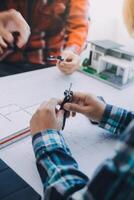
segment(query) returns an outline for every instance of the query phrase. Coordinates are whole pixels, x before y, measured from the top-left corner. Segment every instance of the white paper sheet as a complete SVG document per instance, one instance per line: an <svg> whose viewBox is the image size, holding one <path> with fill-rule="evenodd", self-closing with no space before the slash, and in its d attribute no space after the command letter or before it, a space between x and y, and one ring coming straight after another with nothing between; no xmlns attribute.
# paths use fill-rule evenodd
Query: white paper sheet
<svg viewBox="0 0 134 200"><path fill-rule="evenodd" d="M61 73L55 68L51 68L23 74L2 78L0 80L0 134L1 132L0 138L7 134L18 130L27 127L32 114L36 109L40 103L52 97L63 98L63 91L69 87L71 81L73 84L72 90L75 91L91 92L99 96L102 95L107 102L125 107L130 109L134 109L133 98L128 98L129 96L134 97L134 85L122 91L113 88L89 77L77 72L70 76L66 76ZM104 159L113 155L116 144L115 140L106 132L96 126L91 125L89 121L85 119L82 115L78 115L75 117L67 121L64 132L65 138L71 150L79 165L81 170L91 177L95 169ZM36 168L34 156L31 143L31 138L29 137L11 145L0 151L0 157L5 161L38 192L42 195L42 185Z"/></svg>
<svg viewBox="0 0 134 200"><path fill-rule="evenodd" d="M28 127L29 127L29 122L31 118L32 115L35 111L39 105L31 105L23 108L20 106L16 104L8 104L10 105L5 105L0 107L0 140L11 135L12 134L16 132L18 132Z"/></svg>

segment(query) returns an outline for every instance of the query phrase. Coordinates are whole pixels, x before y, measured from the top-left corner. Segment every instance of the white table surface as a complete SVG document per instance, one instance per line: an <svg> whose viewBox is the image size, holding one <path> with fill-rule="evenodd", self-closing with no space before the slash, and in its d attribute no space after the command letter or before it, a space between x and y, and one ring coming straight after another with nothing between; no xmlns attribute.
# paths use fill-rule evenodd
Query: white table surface
<svg viewBox="0 0 134 200"><path fill-rule="evenodd" d="M73 84L72 90L75 91L90 92L99 95L103 96L106 101L112 104L121 106L128 109L134 110L134 105L133 101L134 97L134 85L132 85L127 88L120 90L114 88L99 81L89 77L79 72L75 72L73 75L67 76L61 73L58 69L54 67L55 68L44 69L12 76L0 78L0 107L11 104L16 104L22 107L29 107L40 103L52 97L62 98L64 90L68 88L71 81ZM105 159L113 155L116 145L116 140L111 137L107 132L97 127L98 126L91 125L87 119L81 115L77 115L76 118L72 118L67 121L64 133L66 139L68 144L71 149L74 156L78 162L81 170L91 177L97 165L101 163ZM0 151L0 157L8 164L26 181L38 192L42 195L43 194L42 185L36 168L34 155L32 149L31 141L31 137L28 137L9 146L5 148Z"/></svg>

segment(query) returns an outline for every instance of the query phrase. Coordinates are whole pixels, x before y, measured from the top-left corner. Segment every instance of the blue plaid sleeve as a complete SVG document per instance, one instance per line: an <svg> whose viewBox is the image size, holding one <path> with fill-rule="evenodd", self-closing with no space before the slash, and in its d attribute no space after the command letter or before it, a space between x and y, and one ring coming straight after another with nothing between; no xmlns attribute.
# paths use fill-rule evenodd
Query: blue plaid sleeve
<svg viewBox="0 0 134 200"><path fill-rule="evenodd" d="M34 136L33 135L32 141L37 161L37 167L41 177L44 188L45 193L44 195L46 200L49 199L55 200L59 200L63 198L66 199L72 194L77 191L81 190L80 194L78 195L82 195L83 191L83 189L86 185L88 181L88 179L86 175L79 171L77 163L72 156L70 151L64 140L63 136L62 135L59 131L53 130L47 130L47 131L39 133Z"/></svg>
<svg viewBox="0 0 134 200"><path fill-rule="evenodd" d="M107 104L105 109L103 117L99 125L101 127L113 133L113 134L117 134L118 135L123 132L128 125L134 118L134 112L131 112L121 108Z"/></svg>
<svg viewBox="0 0 134 200"><path fill-rule="evenodd" d="M125 131L120 137L120 139L118 143L116 152L114 156L110 159L108 159L104 162L102 164L100 167L98 167L87 189L91 192L94 199L99 200L101 199L106 200L113 200L111 199L118 200L133 200L134 198L134 121L132 121Z"/></svg>
<svg viewBox="0 0 134 200"><path fill-rule="evenodd" d="M73 158L70 151L67 146L65 142L63 137L60 132L52 130L48 130L45 132L39 133L33 137L33 145L35 153L37 160L37 166L43 183L44 189L44 199L47 200L85 200L101 200L99 199L108 200L112 199L117 200L127 200L125 199L134 200L134 136L134 122L132 122L123 134L122 134L119 147L117 149L116 153L113 158L109 159L102 163L102 165L98 167L93 177L90 182L86 176L81 172L78 169L77 163Z"/></svg>

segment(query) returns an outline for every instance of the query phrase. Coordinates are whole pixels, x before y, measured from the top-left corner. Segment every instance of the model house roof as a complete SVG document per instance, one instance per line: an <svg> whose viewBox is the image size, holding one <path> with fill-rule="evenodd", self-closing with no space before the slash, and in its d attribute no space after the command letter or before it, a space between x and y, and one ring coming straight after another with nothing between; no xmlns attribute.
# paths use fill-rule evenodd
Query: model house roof
<svg viewBox="0 0 134 200"><path fill-rule="evenodd" d="M113 49L122 47L123 46L119 44L110 40L97 40L95 41L91 41L91 45L92 44L96 46L100 47L107 50L109 49Z"/></svg>
<svg viewBox="0 0 134 200"><path fill-rule="evenodd" d="M113 56L113 57L124 58L129 59L127 60L134 58L134 53L132 52L125 51L123 48L123 45L117 43L110 40L97 40L95 41L91 41L91 44L97 46L95 47L100 47L98 48L102 49L103 52L105 52L105 54Z"/></svg>
<svg viewBox="0 0 134 200"><path fill-rule="evenodd" d="M117 48L118 49L113 49L114 51L119 53L133 57L134 57L134 53L132 52L130 52L120 48L119 49Z"/></svg>

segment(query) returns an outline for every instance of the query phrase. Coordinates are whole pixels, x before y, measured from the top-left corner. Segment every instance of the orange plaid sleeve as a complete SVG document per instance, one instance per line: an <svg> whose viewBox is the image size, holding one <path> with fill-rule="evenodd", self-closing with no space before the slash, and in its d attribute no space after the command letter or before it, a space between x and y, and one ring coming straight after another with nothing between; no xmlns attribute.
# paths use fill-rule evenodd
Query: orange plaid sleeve
<svg viewBox="0 0 134 200"><path fill-rule="evenodd" d="M74 50L75 52L79 54L83 49L85 46L86 41L88 33L89 23L89 0L70 0L69 7L69 15L68 15L66 27L67 41L65 45L65 48L70 48Z"/></svg>

